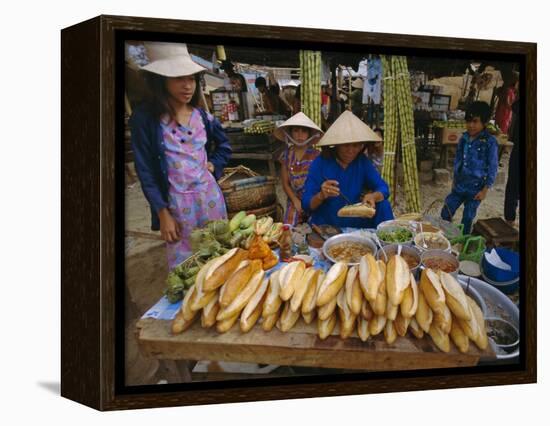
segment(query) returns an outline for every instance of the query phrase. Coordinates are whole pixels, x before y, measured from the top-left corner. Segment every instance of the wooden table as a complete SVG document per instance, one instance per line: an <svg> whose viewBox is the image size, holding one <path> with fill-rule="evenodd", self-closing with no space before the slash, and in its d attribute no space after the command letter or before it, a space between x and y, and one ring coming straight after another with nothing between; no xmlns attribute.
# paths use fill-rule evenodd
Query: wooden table
<svg viewBox="0 0 550 426"><path fill-rule="evenodd" d="M344 340L337 335L337 326L334 333L325 340L319 339L316 333L316 320L308 326L300 320L289 332L283 333L275 328L269 332L264 332L258 324L248 333L242 334L237 323L228 333L220 334L214 329L202 329L199 318L186 332L176 336L170 334L170 321L147 318L139 321L137 327L139 345L144 354L159 359L178 360L182 359L227 361L327 368L357 369L370 371L423 369L474 366L481 360L488 361L495 359L495 355L490 347L485 351L479 351L471 342L469 352L463 355L452 344L450 353L439 352L427 334L423 339L417 339L413 336L399 337L391 346L386 343L382 334L370 338L365 342L354 336Z"/></svg>

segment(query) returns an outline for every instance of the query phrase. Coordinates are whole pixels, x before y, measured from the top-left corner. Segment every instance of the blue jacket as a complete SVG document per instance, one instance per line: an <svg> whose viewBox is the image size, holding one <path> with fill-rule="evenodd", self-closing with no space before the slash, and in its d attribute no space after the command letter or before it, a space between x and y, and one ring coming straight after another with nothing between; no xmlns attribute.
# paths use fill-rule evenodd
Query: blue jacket
<svg viewBox="0 0 550 426"><path fill-rule="evenodd" d="M311 223L318 224L329 224L341 227L351 227L362 228L371 227L372 221L366 219L338 217L337 213L340 208L347 204L343 197L328 198L315 210L310 210L311 199L321 191L321 185L326 179L339 181L340 192L353 203L360 202L363 190L369 190L382 193L386 201L389 195L389 188L369 159L361 153L357 158L344 169L340 166L334 158L325 158L319 155L312 163L309 170L302 199L302 208L311 214ZM389 212L385 212L375 219L379 222L385 220L392 219L391 208Z"/></svg>
<svg viewBox="0 0 550 426"><path fill-rule="evenodd" d="M151 230L160 230L158 212L163 208L167 208L169 204L169 195L168 170L164 147L160 119L151 115L145 106L141 105L134 110L129 122L131 130L131 143L134 155L135 168L141 183L142 190L150 206L152 219ZM206 112L199 108L203 122L206 126L207 140L205 147L208 155L208 159L215 167L214 175L216 179L220 178L231 156L231 149L229 141L220 123L216 118L212 121L208 120Z"/></svg>
<svg viewBox="0 0 550 426"><path fill-rule="evenodd" d="M467 132L463 134L458 144L454 164L454 183L453 188L461 192L477 192L483 188L483 186L492 187L495 181L498 169L498 144L496 138L490 134L487 130L483 130L475 139L470 141L470 138Z"/></svg>

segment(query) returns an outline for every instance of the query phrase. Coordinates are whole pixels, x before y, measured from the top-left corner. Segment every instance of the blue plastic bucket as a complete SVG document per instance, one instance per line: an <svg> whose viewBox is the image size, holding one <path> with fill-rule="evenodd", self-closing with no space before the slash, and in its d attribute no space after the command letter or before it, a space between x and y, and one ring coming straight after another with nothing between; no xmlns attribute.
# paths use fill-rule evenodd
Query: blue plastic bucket
<svg viewBox="0 0 550 426"><path fill-rule="evenodd" d="M505 283L512 282L518 279L519 275L520 261L519 253L500 247L495 249L502 260L504 262L511 266L511 270L505 270L490 264L486 259L484 254L482 258L482 269L485 276L491 281L497 283ZM486 253L490 252L489 248Z"/></svg>

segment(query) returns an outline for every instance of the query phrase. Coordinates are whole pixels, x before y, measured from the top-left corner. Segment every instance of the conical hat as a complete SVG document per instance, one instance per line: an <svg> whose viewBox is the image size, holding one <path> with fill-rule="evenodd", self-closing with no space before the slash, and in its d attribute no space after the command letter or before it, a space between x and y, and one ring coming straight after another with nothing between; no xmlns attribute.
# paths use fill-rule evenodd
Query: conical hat
<svg viewBox="0 0 550 426"><path fill-rule="evenodd" d="M324 133L309 117L302 112L298 112L283 123L274 131L273 135L278 139L285 142L285 132L286 128L294 126L300 126L309 128L321 135Z"/></svg>
<svg viewBox="0 0 550 426"><path fill-rule="evenodd" d="M181 43L159 42L145 42L144 44L150 63L140 68L143 70L167 77L176 77L192 75L207 69L193 61L188 51L186 44Z"/></svg>
<svg viewBox="0 0 550 426"><path fill-rule="evenodd" d="M377 142L382 140L371 128L358 118L350 111L345 110L330 127L317 145L318 146L329 146L341 144L360 142Z"/></svg>

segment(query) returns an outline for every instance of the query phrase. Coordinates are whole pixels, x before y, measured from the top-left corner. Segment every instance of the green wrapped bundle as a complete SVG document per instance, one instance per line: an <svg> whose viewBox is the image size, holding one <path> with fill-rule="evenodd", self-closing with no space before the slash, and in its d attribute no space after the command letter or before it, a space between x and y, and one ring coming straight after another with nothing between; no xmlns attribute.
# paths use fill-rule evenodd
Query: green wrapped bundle
<svg viewBox="0 0 550 426"><path fill-rule="evenodd" d="M166 288L164 292L170 303L175 303L183 298L183 292L185 287L185 283L178 274L173 271L168 274L166 282Z"/></svg>
<svg viewBox="0 0 550 426"><path fill-rule="evenodd" d="M226 234L229 230L229 222L226 220L212 220L207 223L207 228L216 238L219 234L220 235Z"/></svg>

